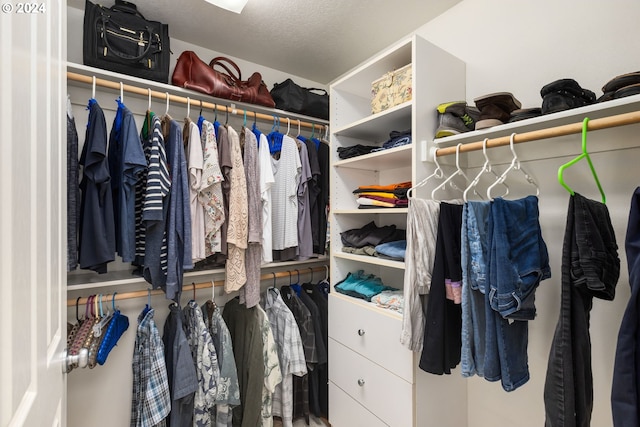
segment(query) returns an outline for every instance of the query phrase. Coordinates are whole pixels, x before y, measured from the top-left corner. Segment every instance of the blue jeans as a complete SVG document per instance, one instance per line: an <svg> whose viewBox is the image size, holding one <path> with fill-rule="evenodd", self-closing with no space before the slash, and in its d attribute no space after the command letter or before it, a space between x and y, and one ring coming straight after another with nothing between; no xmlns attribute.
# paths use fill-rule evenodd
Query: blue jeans
<svg viewBox="0 0 640 427"><path fill-rule="evenodd" d="M527 349L528 341L528 321L535 316L534 293L540 281L550 277L547 249L541 234L538 217L537 197L529 196L523 199L513 200L495 199L492 203L488 222L487 235L489 240L488 265L489 288L484 294L486 322L484 372L486 379L490 381L500 380L504 390L512 391L529 381Z"/></svg>
<svg viewBox="0 0 640 427"><path fill-rule="evenodd" d="M471 201L465 204L463 211L461 256L462 272L462 325L461 372L464 377L476 375L484 376L485 338L486 323L484 295L487 284L487 252L488 248L487 233L487 221L491 204L483 201Z"/></svg>
<svg viewBox="0 0 640 427"><path fill-rule="evenodd" d="M609 300L613 299L620 270L620 261L617 254L617 246L614 232L606 205L585 198L577 193L570 198L562 255L562 276L561 309L550 352L544 390L544 398L546 419L545 427L589 427L593 405L593 385L591 361L591 347L589 329L589 320L593 297Z"/></svg>
<svg viewBox="0 0 640 427"><path fill-rule="evenodd" d="M541 280L551 277L547 248L542 238L539 222L538 201L537 196L529 196L523 199L513 200L495 199L491 207L491 215L493 226L490 260L490 301L492 308L506 318L517 320L533 320L535 316L534 292Z"/></svg>

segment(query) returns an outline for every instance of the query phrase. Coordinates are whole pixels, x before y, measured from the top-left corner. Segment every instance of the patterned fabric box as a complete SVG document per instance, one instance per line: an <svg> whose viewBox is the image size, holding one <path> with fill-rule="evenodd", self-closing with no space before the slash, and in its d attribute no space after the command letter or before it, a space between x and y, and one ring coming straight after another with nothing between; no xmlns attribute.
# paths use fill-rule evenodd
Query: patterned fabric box
<svg viewBox="0 0 640 427"><path fill-rule="evenodd" d="M372 114L378 113L394 106L408 101L412 99L412 74L411 63L401 68L387 73L379 79L375 80L372 84L372 99L371 103L372 109Z"/></svg>

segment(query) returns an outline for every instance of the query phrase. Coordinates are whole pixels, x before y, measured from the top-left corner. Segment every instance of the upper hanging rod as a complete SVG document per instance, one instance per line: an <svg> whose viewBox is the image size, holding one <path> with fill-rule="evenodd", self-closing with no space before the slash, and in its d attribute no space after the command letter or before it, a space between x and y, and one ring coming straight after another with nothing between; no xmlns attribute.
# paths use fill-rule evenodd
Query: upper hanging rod
<svg viewBox="0 0 640 427"><path fill-rule="evenodd" d="M582 133L582 122L570 124L516 134L513 140L514 143L520 143ZM640 123L640 111L636 111L597 119L589 120L588 125L588 131L591 131L633 124ZM487 140L487 148L506 146L510 145L510 135ZM459 149L459 153L482 150L483 148L483 141L478 141L472 143L462 144ZM452 147L440 148L435 151L436 157L456 154L456 146L450 146Z"/></svg>
<svg viewBox="0 0 640 427"><path fill-rule="evenodd" d="M275 273L265 273L260 276L260 280L274 280L278 278L289 277L295 278L297 281L299 274L312 274L318 272L324 272L326 277L328 277L328 267L309 267L301 269L297 269L282 271ZM150 295L163 295L164 291L160 289L156 289L151 291L145 290L135 291L123 293L116 293L115 300L121 300L146 297ZM195 289L204 289L211 288L213 283L217 287L224 286L224 280L220 280L218 281L214 281L199 283L195 284ZM87 297L83 297L78 300L74 299L67 299L67 306L84 305L87 303ZM183 293L192 290L194 285L183 283Z"/></svg>
<svg viewBox="0 0 640 427"><path fill-rule="evenodd" d="M220 105L213 103L171 94L169 94L169 101L176 103L189 104L194 108L201 107L211 109L215 109L222 112L241 115L247 114L247 119L252 119L254 118L272 122L277 118L282 119L283 117L250 111L243 108L239 109L232 109L225 105ZM131 85L99 78L95 78L95 85L113 89L120 90L144 96L149 96L166 101L168 93L151 90ZM312 129L323 130L325 125L313 123L296 119L288 119L287 124L293 126L298 126ZM93 85L94 77L69 71L67 71L67 79L70 80ZM223 101L232 102L229 99Z"/></svg>

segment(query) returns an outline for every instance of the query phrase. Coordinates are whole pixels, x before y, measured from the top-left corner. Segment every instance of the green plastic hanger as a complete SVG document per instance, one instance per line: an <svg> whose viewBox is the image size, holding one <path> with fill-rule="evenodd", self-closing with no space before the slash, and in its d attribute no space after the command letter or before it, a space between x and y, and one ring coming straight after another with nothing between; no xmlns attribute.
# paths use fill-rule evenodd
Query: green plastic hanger
<svg viewBox="0 0 640 427"><path fill-rule="evenodd" d="M586 147L586 141L589 117L585 117L583 121L582 134L582 152L579 156L564 164L558 169L558 181L572 196L576 193L564 182L563 175L564 170L578 162L584 158L586 158L602 198L602 203L606 204L606 197L601 185L598 177Z"/></svg>

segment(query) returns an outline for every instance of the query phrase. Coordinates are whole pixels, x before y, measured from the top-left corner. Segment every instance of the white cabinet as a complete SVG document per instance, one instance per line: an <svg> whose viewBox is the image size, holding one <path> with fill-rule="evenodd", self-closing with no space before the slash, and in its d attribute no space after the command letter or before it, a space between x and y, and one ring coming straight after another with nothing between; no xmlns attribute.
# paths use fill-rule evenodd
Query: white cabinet
<svg viewBox="0 0 640 427"><path fill-rule="evenodd" d="M373 220L377 226L393 225L406 230L406 208L358 209L353 190L362 185L385 185L407 181L416 183L431 173L422 161L426 141L432 140L437 124L436 108L439 103L465 99L465 64L417 35L403 40L332 83L330 87L332 160L331 165L331 277L333 285L345 278L348 273L363 270L381 277L385 284L399 288L403 287L405 264L401 262L342 252L341 231L362 227ZM431 414L425 414L419 399L427 396L431 404L441 399L443 403L466 393L463 387L449 389L443 396L429 376L417 371L418 356L400 345L401 315L378 307L365 301L340 294L333 289L329 299L330 421L336 427L363 425L414 426L428 427L432 425ZM413 80L412 99L376 114L371 114L371 83L385 73L411 64ZM389 139L390 131L402 131L411 128L412 144L345 159L338 158L337 148L359 144L380 146ZM460 426L459 419L445 420L439 417L437 426ZM364 425L359 418L370 420Z"/></svg>

